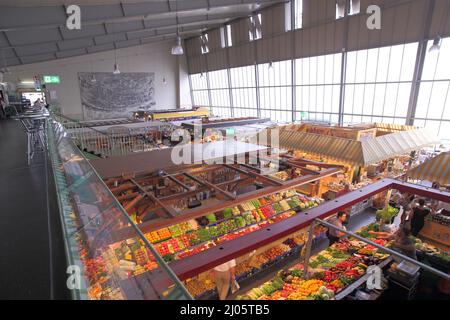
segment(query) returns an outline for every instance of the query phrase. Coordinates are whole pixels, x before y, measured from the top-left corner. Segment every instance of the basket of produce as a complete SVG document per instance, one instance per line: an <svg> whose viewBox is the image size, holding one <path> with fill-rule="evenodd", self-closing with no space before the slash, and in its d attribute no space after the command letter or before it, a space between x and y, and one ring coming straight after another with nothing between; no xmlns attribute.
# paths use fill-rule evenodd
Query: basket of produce
<svg viewBox="0 0 450 320"><path fill-rule="evenodd" d="M387 224L392 224L395 218L399 212L399 209L393 207L389 205L383 209L377 210L376 215L377 219Z"/></svg>

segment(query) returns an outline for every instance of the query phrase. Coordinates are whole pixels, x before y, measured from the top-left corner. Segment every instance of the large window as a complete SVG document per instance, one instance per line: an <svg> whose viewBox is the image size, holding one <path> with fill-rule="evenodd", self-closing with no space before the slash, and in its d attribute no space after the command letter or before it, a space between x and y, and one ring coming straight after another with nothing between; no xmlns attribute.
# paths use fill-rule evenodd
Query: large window
<svg viewBox="0 0 450 320"><path fill-rule="evenodd" d="M201 53L204 54L208 53L209 51L209 46L208 41L209 41L207 32L204 34L200 36L201 48Z"/></svg>
<svg viewBox="0 0 450 320"><path fill-rule="evenodd" d="M266 117L280 121L292 122L292 90L291 81L292 73L290 60L287 61L274 62L258 65L258 67L259 103L260 101L261 116Z"/></svg>
<svg viewBox="0 0 450 320"><path fill-rule="evenodd" d="M202 73L198 73L200 74L194 74L190 75L191 80L192 92L195 106L210 106L208 91L207 81L206 74Z"/></svg>
<svg viewBox="0 0 450 320"><path fill-rule="evenodd" d="M296 103L295 110L295 120L305 120L321 122L334 123L338 122L340 88L341 66L341 54L332 54L323 56L304 58L295 60L296 74L295 72L296 84L295 99Z"/></svg>
<svg viewBox="0 0 450 320"><path fill-rule="evenodd" d="M255 66L248 66L235 68L230 69L231 85L232 90L233 108L235 117L258 116L257 109L256 91L255 70Z"/></svg>
<svg viewBox="0 0 450 320"><path fill-rule="evenodd" d="M214 115L239 117L252 116L268 117L275 121L309 121L337 124L342 115L342 125L372 122L405 124L407 120L413 120L414 125L428 128L442 139L450 140L450 51L450 38L443 38L439 50L430 50L434 40L429 40L420 81L416 110L411 110L413 119L408 119L408 110L411 99L414 72L417 61L418 43L412 43L319 56L240 67L190 75L194 104L198 106L210 106ZM341 93L343 99L342 114L339 114ZM356 9L350 13L357 13ZM352 0L351 4L358 3Z"/></svg>
<svg viewBox="0 0 450 320"><path fill-rule="evenodd" d="M433 43L432 39L429 41L423 69L414 122L414 125L427 128L436 134L442 139L450 140L450 56L450 38L443 38L441 45L440 50L430 52L429 50Z"/></svg>
<svg viewBox="0 0 450 320"><path fill-rule="evenodd" d="M211 110L214 115L227 117L231 117L230 98L229 91L228 74L226 68L225 70L221 70L209 72L208 75L210 87L211 101Z"/></svg>
<svg viewBox="0 0 450 320"><path fill-rule="evenodd" d="M367 122L381 122L405 124L414 70L417 47L417 43L355 51L347 53L347 63L345 83L345 93L343 122L345 124Z"/></svg>
<svg viewBox="0 0 450 320"><path fill-rule="evenodd" d="M249 41L257 40L261 38L262 36L262 27L261 29L262 17L260 13L249 18L249 32L248 30L249 36Z"/></svg>
<svg viewBox="0 0 450 320"><path fill-rule="evenodd" d="M303 0L293 0L294 2L294 27L295 29L302 28L303 24Z"/></svg>

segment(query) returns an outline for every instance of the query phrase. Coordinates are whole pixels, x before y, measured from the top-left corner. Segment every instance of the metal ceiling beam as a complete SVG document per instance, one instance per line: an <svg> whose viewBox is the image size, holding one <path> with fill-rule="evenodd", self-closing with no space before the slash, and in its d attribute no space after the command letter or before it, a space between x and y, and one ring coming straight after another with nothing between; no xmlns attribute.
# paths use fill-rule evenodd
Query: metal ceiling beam
<svg viewBox="0 0 450 320"><path fill-rule="evenodd" d="M82 21L82 24L86 26L93 25L99 25L105 23L112 23L127 22L141 20L149 20L153 18L157 18L161 19L177 15L190 13L194 13L192 16L196 16L195 13L196 11L200 11L206 9L202 6L198 6L200 7L181 10L177 10L176 13L169 9L169 11L160 13L154 13L150 12L144 13L137 15L133 15L113 18ZM209 9L229 8L247 6L258 4L262 6L259 9L265 6L284 2L286 1L274 0L257 0L247 3L231 4L214 6ZM4 28L0 28L0 31L16 31L32 29L43 29L56 28L62 26L59 24L42 24L38 25L30 25L19 27ZM17 10L20 10L19 6ZM199 15L205 15L204 13Z"/></svg>
<svg viewBox="0 0 450 320"><path fill-rule="evenodd" d="M56 43L58 46L62 43L66 42L70 43L72 41L77 40L84 40L93 39L94 43L98 45L96 38L106 36L113 36L124 35L143 32L155 32L155 36L147 36L134 38L137 40L165 35L164 33L157 34L158 30L163 30L175 28L177 26L175 23L170 25L153 28L145 28L119 32L107 33L105 25L105 34L95 36L91 36L81 37L73 39L66 39L62 41L45 41L37 43L38 45L47 44L51 45ZM202 30L206 25L213 24L213 25L225 23L228 19L222 18L223 19L205 20L201 20L193 22L186 23L178 25L180 27L194 27L200 25L203 27L196 29L183 31L182 28L180 34L194 32ZM9 46L5 47L1 47L1 49L12 49L33 46L29 44L19 45L12 45L8 40ZM78 49L80 48L75 47L70 50ZM62 38L62 32L60 33ZM5 33L4 33L6 38L6 31ZM167 33L168 35L173 33ZM114 41L109 42L113 43ZM104 45L104 43L100 45Z"/></svg>

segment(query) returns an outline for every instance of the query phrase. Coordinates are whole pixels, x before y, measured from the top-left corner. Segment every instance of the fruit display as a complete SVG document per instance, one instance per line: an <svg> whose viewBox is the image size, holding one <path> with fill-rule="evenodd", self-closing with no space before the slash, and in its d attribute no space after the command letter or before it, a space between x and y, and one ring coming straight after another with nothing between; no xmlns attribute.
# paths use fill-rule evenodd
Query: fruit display
<svg viewBox="0 0 450 320"><path fill-rule="evenodd" d="M413 238L418 255L419 259L423 256L436 267L443 270L448 270L450 267L450 254L428 243L424 242L418 238Z"/></svg>
<svg viewBox="0 0 450 320"><path fill-rule="evenodd" d="M310 259L309 266L313 269L309 269L311 275L308 280L303 279L303 265L299 264L287 270L281 270L274 279L281 279L284 283L281 289L275 291L269 290L264 290L260 287L251 290L243 295L239 296L239 299L250 300L254 299L265 300L327 300L334 299L334 295L348 286L365 274L368 265L364 263L369 256L373 258L369 261L374 263L381 260L385 259L390 255L379 253L377 248L360 242L353 239L342 239L328 248L320 252ZM282 252L280 247L275 247L267 253L263 254L261 260L266 263L268 257L273 258L270 254L279 254ZM288 250L294 246L295 239L289 238L283 242L284 250ZM382 239L374 239L376 244L386 245L386 241ZM302 235L302 240L305 241L305 235ZM363 248L364 254L359 253Z"/></svg>
<svg viewBox="0 0 450 320"><path fill-rule="evenodd" d="M198 279L192 279L189 281L185 282L185 286L186 288L191 294L194 298L198 298L202 295L206 294L211 291L215 290L215 283L213 279L200 280Z"/></svg>
<svg viewBox="0 0 450 320"><path fill-rule="evenodd" d="M259 229L269 224L273 224L286 219L294 215L303 209L320 204L323 200L309 197L299 194L294 190L288 190L245 202L241 204L242 210L237 206L223 209L221 212L204 215L210 225L203 227L195 226L194 220L170 226L170 227L147 233L145 236L156 248L161 255L172 254L175 260L191 255L200 251L194 247L207 242L211 245L216 245L239 237Z"/></svg>

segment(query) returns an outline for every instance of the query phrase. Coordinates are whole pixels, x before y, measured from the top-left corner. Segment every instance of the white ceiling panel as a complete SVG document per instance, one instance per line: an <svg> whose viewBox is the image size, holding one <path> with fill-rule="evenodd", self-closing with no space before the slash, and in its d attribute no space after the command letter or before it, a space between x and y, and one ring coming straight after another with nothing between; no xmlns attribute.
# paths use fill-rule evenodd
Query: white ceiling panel
<svg viewBox="0 0 450 320"><path fill-rule="evenodd" d="M89 37L103 35L106 33L104 26L102 24L98 25L87 25L83 26L80 30L75 29L73 30L69 30L65 27L60 27L61 32L63 37L65 40L69 40L79 38Z"/></svg>
<svg viewBox="0 0 450 320"><path fill-rule="evenodd" d="M8 42L6 37L4 33L5 32L0 32L0 47L5 47L9 46L9 42Z"/></svg>
<svg viewBox="0 0 450 320"><path fill-rule="evenodd" d="M0 29L16 27L28 26L33 25L38 25L43 23L50 24L64 24L66 19L65 11L63 6L47 7L7 7L5 6L0 8Z"/></svg>
<svg viewBox="0 0 450 320"><path fill-rule="evenodd" d="M55 55L53 54L48 53L46 54L42 54L33 56L23 57L21 59L24 64L51 60L55 59Z"/></svg>
<svg viewBox="0 0 450 320"><path fill-rule="evenodd" d="M21 64L21 60L20 62L19 58L9 58L5 60L7 61L6 62L7 66L12 66ZM3 67L3 63L2 61L2 65Z"/></svg>
<svg viewBox="0 0 450 320"><path fill-rule="evenodd" d="M182 37L196 36L208 28L216 27L232 19L248 15L254 10L282 0L132 0L79 0L72 2L68 0L0 0L0 49L5 47L4 54L7 59L14 59L11 63L30 63L77 55L114 49L114 43L119 47L127 47L141 44L143 39L147 41L159 41L163 39L173 39L177 32L177 23ZM67 16L65 12L66 6L73 3L81 6L81 30L68 30L65 25ZM15 53L23 59L15 59Z"/></svg>
<svg viewBox="0 0 450 320"><path fill-rule="evenodd" d="M93 53L97 52L113 50L114 48L114 47L113 43L106 43L108 44L101 45L91 46L93 47L88 47L87 49L89 53Z"/></svg>
<svg viewBox="0 0 450 320"><path fill-rule="evenodd" d="M208 1L206 0L199 0L181 1L177 1L171 0L170 3L172 9L175 9L175 5L178 11L179 10L185 10L201 8L207 8L208 6Z"/></svg>
<svg viewBox="0 0 450 320"><path fill-rule="evenodd" d="M84 38L80 39L62 41L58 42L58 46L62 51L67 50L82 48L88 47L94 45L94 42L92 38Z"/></svg>
<svg viewBox="0 0 450 320"><path fill-rule="evenodd" d="M3 64L3 58L9 58L16 57L16 55L14 51L15 50L11 48L7 48L7 49L0 50L0 63Z"/></svg>
<svg viewBox="0 0 450 320"><path fill-rule="evenodd" d="M15 49L18 55L21 56L26 56L39 54L48 53L54 52L58 50L56 43L46 43L44 44L37 44L25 46L16 47Z"/></svg>
<svg viewBox="0 0 450 320"><path fill-rule="evenodd" d="M162 30L158 30L157 33L157 35L163 35L172 33L176 33L177 32L177 28L175 27L171 28L166 28Z"/></svg>
<svg viewBox="0 0 450 320"><path fill-rule="evenodd" d="M176 19L174 16L173 18L157 19L145 19L144 21L146 28L152 28L160 26L176 25Z"/></svg>
<svg viewBox="0 0 450 320"><path fill-rule="evenodd" d="M124 11L126 16L131 16L144 14L154 14L161 13L169 11L169 9L167 1L154 1L151 3L145 3L127 4L123 4Z"/></svg>
<svg viewBox="0 0 450 320"><path fill-rule="evenodd" d="M59 32L58 28L48 28L44 29L29 29L25 30L9 31L5 33L13 46L18 45L25 45L43 42L49 42L54 41L61 40L60 32Z"/></svg>
<svg viewBox="0 0 450 320"><path fill-rule="evenodd" d="M127 47L132 46L140 45L140 40L138 39L132 39L134 40L130 40L124 41L116 42L116 47L119 48Z"/></svg>
<svg viewBox="0 0 450 320"><path fill-rule="evenodd" d="M122 41L127 40L126 37L125 33L119 33L121 34L117 34L107 35L95 37L95 44L98 45L109 43L116 41Z"/></svg>
<svg viewBox="0 0 450 320"><path fill-rule="evenodd" d="M82 20L93 20L123 17L123 13L120 4L115 4L111 5L90 5L80 6L81 11L82 15Z"/></svg>
<svg viewBox="0 0 450 320"><path fill-rule="evenodd" d="M135 21L131 21L119 23L107 23L106 26L108 33L114 33L130 31L134 30L143 29L144 27L143 23L140 19Z"/></svg>
<svg viewBox="0 0 450 320"><path fill-rule="evenodd" d="M185 17L179 18L179 23L181 24L195 22L203 21L207 20L207 16L205 15L203 16L197 16Z"/></svg>
<svg viewBox="0 0 450 320"><path fill-rule="evenodd" d="M239 4L242 2L239 0L209 0L211 6L223 6L228 5Z"/></svg>
<svg viewBox="0 0 450 320"><path fill-rule="evenodd" d="M145 30L144 28L144 30L133 32L131 32L127 33L127 34L128 39L135 39L143 37L148 37L156 35L156 34L155 30Z"/></svg>
<svg viewBox="0 0 450 320"><path fill-rule="evenodd" d="M82 48L79 49L71 50L57 52L56 54L58 58L63 58L77 56L81 55L86 54L86 49Z"/></svg>

